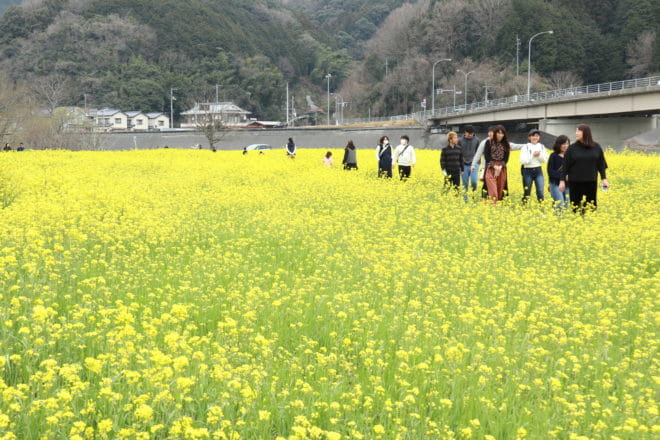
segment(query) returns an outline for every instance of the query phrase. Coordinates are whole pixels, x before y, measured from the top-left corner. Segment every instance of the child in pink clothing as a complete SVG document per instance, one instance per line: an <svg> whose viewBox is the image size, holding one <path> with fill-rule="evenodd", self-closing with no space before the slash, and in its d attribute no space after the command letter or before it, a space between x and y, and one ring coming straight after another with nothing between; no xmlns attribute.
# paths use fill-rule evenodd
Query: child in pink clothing
<svg viewBox="0 0 660 440"><path fill-rule="evenodd" d="M323 159L324 166L325 165L329 167L332 167L333 165L332 152L330 151L328 151Z"/></svg>

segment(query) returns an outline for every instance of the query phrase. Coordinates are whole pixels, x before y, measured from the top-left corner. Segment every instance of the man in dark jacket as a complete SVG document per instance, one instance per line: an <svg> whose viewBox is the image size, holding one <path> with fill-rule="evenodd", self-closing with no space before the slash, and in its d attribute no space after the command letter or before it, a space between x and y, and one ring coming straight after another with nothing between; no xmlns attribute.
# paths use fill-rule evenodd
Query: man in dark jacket
<svg viewBox="0 0 660 440"><path fill-rule="evenodd" d="M478 148L480 141L476 136L474 126L469 125L464 128L464 134L459 141L458 145L461 149L463 156L463 164L462 183L466 193L468 190L468 181L472 191L476 190L479 172L479 165L473 170L471 170L472 162L474 156Z"/></svg>
<svg viewBox="0 0 660 440"><path fill-rule="evenodd" d="M458 145L458 135L454 131L447 134L448 145L441 150L440 165L445 178L445 185L454 188L458 191L460 190L461 177L464 167L463 168L464 161L462 152Z"/></svg>

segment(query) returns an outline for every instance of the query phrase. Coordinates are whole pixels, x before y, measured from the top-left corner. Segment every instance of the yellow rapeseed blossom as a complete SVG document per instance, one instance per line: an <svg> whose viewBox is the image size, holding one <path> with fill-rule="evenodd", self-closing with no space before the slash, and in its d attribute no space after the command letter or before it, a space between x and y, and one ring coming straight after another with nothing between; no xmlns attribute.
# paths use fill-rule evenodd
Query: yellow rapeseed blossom
<svg viewBox="0 0 660 440"><path fill-rule="evenodd" d="M270 418L271 414L269 411L261 410L259 412L259 420L263 421L271 419Z"/></svg>
<svg viewBox="0 0 660 440"><path fill-rule="evenodd" d="M144 422L150 421L152 419L153 415L153 410L150 406L145 404L141 404L135 411L135 417Z"/></svg>
<svg viewBox="0 0 660 440"><path fill-rule="evenodd" d="M322 150L301 150L294 161L275 150L263 155L167 150L120 152L77 152L49 151L2 155L0 164L0 310L0 439L243 439L262 438L324 440L354 439L637 438L658 437L658 288L660 157L626 152L607 152L611 190L600 194L598 210L583 217L555 210L549 203L521 205L520 169L509 165L510 198L497 206L482 203L478 191L465 199L444 189L436 150L420 150L411 180L377 179L373 151L358 150L359 171L349 172L321 165Z"/></svg>

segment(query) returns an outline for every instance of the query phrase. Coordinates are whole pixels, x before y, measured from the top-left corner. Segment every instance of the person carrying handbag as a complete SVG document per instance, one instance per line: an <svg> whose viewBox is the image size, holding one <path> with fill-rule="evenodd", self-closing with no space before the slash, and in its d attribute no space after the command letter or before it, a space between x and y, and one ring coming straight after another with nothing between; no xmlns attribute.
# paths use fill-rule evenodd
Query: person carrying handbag
<svg viewBox="0 0 660 440"><path fill-rule="evenodd" d="M406 180L410 178L412 169L416 164L416 156L414 151L414 147L409 144L409 138L406 134L401 137L401 143L395 149L393 162L397 163L400 177L400 180Z"/></svg>

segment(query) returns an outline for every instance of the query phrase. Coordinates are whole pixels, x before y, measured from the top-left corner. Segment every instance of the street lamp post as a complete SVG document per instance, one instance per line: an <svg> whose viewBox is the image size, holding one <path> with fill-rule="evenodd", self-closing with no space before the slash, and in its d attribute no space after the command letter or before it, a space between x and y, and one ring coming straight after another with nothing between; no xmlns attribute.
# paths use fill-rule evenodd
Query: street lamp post
<svg viewBox="0 0 660 440"><path fill-rule="evenodd" d="M471 71L467 72L467 73L459 69L456 71L459 72L463 73L465 77L464 94L464 103L466 107L467 105L467 95L468 77L469 75L475 72L476 71Z"/></svg>
<svg viewBox="0 0 660 440"><path fill-rule="evenodd" d="M326 80L327 78L327 124L329 127L330 123L330 81L332 76L329 72L325 77Z"/></svg>
<svg viewBox="0 0 660 440"><path fill-rule="evenodd" d="M174 128L173 109L173 102L174 98L173 95L173 91L178 90L177 88L171 88L170 91L170 128Z"/></svg>
<svg viewBox="0 0 660 440"><path fill-rule="evenodd" d="M545 31L535 34L529 39L528 46L528 66L527 97L528 102L530 98L531 86L531 47L532 41L534 38L543 34L554 34L553 30L548 30L550 31Z"/></svg>
<svg viewBox="0 0 660 440"><path fill-rule="evenodd" d="M435 70L436 65L441 62L450 62L453 60L450 58L444 58L437 61L433 64L432 71L432 88L431 92L432 98L432 111L431 115L433 115L434 114L435 106Z"/></svg>

